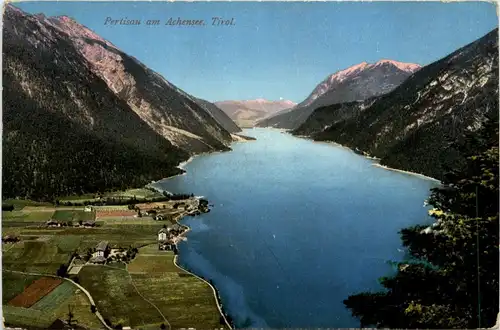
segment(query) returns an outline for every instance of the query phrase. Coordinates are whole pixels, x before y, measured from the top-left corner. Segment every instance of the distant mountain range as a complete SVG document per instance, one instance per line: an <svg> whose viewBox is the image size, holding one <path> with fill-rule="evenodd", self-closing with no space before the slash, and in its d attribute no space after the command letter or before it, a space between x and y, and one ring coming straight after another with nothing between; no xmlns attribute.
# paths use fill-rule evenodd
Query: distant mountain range
<svg viewBox="0 0 500 330"><path fill-rule="evenodd" d="M358 102L336 104L318 108L292 133L298 135L306 135L321 141L334 141L364 153L380 158L382 164L392 167L420 173L440 179L450 169L458 169L464 162L464 154L469 154L474 151L474 146L465 141L465 136L473 135L491 122L498 120L499 105L498 82L498 29L495 29L480 39L456 51L444 58L420 69L390 93Z"/></svg>
<svg viewBox="0 0 500 330"><path fill-rule="evenodd" d="M215 102L215 105L221 109L234 121L241 127L253 127L258 121L278 113L281 111L294 107L297 103L287 100L272 101L263 99L258 99L252 100L231 101L233 100Z"/></svg>
<svg viewBox="0 0 500 330"><path fill-rule="evenodd" d="M256 126L265 127L269 126L278 128L293 129L297 128L303 123L314 110L322 106L355 101L360 101L390 92L420 68L418 64L403 63L390 60L381 60L376 63L371 64L364 62L337 72L329 76L317 86L305 100L287 111L283 111L276 115L259 121Z"/></svg>
<svg viewBox="0 0 500 330"><path fill-rule="evenodd" d="M56 196L141 185L180 172L176 166L192 154L217 150L228 150L233 138L231 134L240 130L221 110L207 101L196 99L175 86L134 58L124 53L112 44L66 16L54 17L27 14L11 5L5 5L3 36L3 196L47 199Z"/></svg>

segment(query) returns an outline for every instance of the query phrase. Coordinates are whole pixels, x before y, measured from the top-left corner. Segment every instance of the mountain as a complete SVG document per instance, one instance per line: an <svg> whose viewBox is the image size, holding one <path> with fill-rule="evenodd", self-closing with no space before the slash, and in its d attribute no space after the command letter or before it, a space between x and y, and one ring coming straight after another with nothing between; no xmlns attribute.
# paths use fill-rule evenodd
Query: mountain
<svg viewBox="0 0 500 330"><path fill-rule="evenodd" d="M311 136L317 133L324 131L335 124L344 121L357 115L370 106L379 98L373 97L363 101L357 101L344 103L340 103L318 108L296 129L292 131L292 135L305 136Z"/></svg>
<svg viewBox="0 0 500 330"><path fill-rule="evenodd" d="M389 60L381 60L373 64L364 62L337 72L329 76L317 86L305 100L289 110L260 121L257 125L264 127L269 126L290 129L295 129L305 122L309 115L316 109L323 106L347 102L362 101L372 97L388 93L395 88L420 68L418 64L405 63Z"/></svg>
<svg viewBox="0 0 500 330"><path fill-rule="evenodd" d="M297 104L288 100L273 101L262 99L253 100L231 101L232 100L215 102L216 105L221 109L234 121L241 127L253 127L257 121L261 120L286 109L292 108Z"/></svg>
<svg viewBox="0 0 500 330"><path fill-rule="evenodd" d="M3 179L2 191L4 198L15 197L38 199L50 199L58 196L137 186L181 172L176 166L194 153L215 150L227 150L232 137L205 108L201 107L194 98L179 89L135 59L123 53L109 43L67 17L46 18L42 15L29 15L11 5L5 5L3 26L3 157L2 161Z"/></svg>
<svg viewBox="0 0 500 330"><path fill-rule="evenodd" d="M129 105L151 128L177 146L190 153L195 153L227 149L227 145L232 141L230 133L222 127L209 111L192 96L184 92L136 59L126 54L109 42L67 16L47 17L38 13L37 18L41 23L52 27L61 34L65 35L88 62L92 71L104 80L112 91Z"/></svg>
<svg viewBox="0 0 500 330"><path fill-rule="evenodd" d="M459 49L446 57L420 69L392 92L374 99L371 104L367 104L361 109L359 104L347 104L330 106L318 109L309 118L295 133L303 135L311 135L315 140L326 141L333 141L364 152L381 159L381 164L422 174L441 179L449 169L460 169L465 162L463 154L472 154L474 146L466 144L465 136L473 134L483 128L489 121L498 119L499 104L498 99L498 29L495 29L480 39ZM346 107L359 109L342 120L340 112ZM326 115L331 121L325 120Z"/></svg>
<svg viewBox="0 0 500 330"><path fill-rule="evenodd" d="M196 98L195 101L204 109L227 131L233 133L241 132L241 128L221 109L216 105L208 101L202 99Z"/></svg>

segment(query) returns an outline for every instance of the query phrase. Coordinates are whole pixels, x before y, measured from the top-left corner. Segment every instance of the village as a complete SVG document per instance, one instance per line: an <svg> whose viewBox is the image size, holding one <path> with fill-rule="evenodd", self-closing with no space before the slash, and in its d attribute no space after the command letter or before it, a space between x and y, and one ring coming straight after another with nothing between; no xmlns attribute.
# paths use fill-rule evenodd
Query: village
<svg viewBox="0 0 500 330"><path fill-rule="evenodd" d="M192 196L163 200L159 194L143 198L134 196L139 192L134 190L133 198L137 203L122 205L83 205L81 200L62 201L57 205L46 203L24 203L20 206L14 201L10 201L14 206L10 211L2 211L3 295L2 299L5 326L35 329L48 329L54 324L66 324L66 328L99 329L182 329L197 328L211 324L211 328L229 328L228 323L220 311L212 286L176 265L177 247L190 227L178 223L184 216L196 216L210 211L208 201ZM203 296L203 304L192 305L191 298Z"/></svg>

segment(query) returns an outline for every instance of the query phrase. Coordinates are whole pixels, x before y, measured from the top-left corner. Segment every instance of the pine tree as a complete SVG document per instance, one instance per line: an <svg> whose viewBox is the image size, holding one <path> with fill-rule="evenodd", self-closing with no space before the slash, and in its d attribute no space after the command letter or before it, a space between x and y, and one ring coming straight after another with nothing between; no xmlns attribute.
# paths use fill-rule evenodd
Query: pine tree
<svg viewBox="0 0 500 330"><path fill-rule="evenodd" d="M498 121L493 121L473 140L468 140L476 146L476 154L468 157L466 165L462 170L453 172L446 176L441 187L433 188L428 203L434 207L429 212L436 220L432 226L416 226L401 230L401 238L411 257L406 261L394 263L397 267L395 276L382 278L380 282L385 289L383 292L365 292L351 296L343 302L351 311L354 316L359 318L362 326L374 325L378 327L401 328L467 328L490 327L495 324L499 308L498 296L499 292L499 175Z"/></svg>

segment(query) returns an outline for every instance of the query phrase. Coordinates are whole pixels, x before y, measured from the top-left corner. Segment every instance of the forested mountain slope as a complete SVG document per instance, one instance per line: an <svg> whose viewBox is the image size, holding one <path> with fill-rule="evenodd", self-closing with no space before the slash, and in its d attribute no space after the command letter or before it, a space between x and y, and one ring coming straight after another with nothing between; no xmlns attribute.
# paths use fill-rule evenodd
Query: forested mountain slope
<svg viewBox="0 0 500 330"><path fill-rule="evenodd" d="M336 142L380 158L382 164L392 167L420 173L440 179L448 169L463 166L465 162L463 153L459 151L457 145L463 141L465 133L477 131L489 120L498 118L498 29L495 29L482 38L419 70L391 93L378 97L372 105L344 120L327 123L322 119L321 123L325 129L312 135L315 140ZM339 109L350 105L336 106L321 109L310 118L311 123L327 111L334 118ZM297 130L297 134L303 134L306 127ZM306 126L314 126L313 122Z"/></svg>
<svg viewBox="0 0 500 330"><path fill-rule="evenodd" d="M73 35L79 25L73 21L67 23L75 29L68 30L56 25L67 18L48 19L42 15L29 15L10 5L5 5L3 26L3 133L2 190L4 198L15 197L39 199L50 199L57 196L137 186L181 172L176 166L195 152L227 149L232 137L212 116L208 110L203 108L190 96L184 93L136 60L108 46L106 41L89 38L82 42L83 36L96 36L86 29L80 29L80 38ZM114 65L105 65L109 59ZM96 56L90 56L85 50Z"/></svg>

